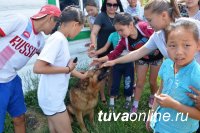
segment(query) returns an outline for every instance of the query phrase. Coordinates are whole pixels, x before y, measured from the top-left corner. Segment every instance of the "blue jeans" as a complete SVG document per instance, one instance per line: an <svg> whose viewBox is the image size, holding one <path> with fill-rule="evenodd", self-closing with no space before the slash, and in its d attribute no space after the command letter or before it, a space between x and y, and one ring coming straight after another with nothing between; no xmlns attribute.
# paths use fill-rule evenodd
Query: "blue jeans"
<svg viewBox="0 0 200 133"><path fill-rule="evenodd" d="M127 96L131 96L133 94L133 90L134 76L134 67L133 63L126 63L124 64L118 64L114 66L113 65L112 77L113 79L112 84L110 96L111 94L111 96L115 96L119 95L120 82L123 75L124 79L124 95Z"/></svg>

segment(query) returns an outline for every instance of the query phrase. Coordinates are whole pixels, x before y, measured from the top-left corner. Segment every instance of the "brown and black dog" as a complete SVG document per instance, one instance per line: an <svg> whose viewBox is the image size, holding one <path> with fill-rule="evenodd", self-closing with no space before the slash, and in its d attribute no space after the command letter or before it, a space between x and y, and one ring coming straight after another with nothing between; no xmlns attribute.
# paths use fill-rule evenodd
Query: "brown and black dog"
<svg viewBox="0 0 200 133"><path fill-rule="evenodd" d="M92 125L93 124L94 126L94 109L97 104L98 100L98 94L100 89L105 86L106 77L108 74L108 68L100 68L102 69L90 70L88 72L88 77L85 79L80 81L77 85L77 87L72 87L69 92L70 102L70 103L67 108L69 114L74 114L79 124L82 131L83 132L87 132L87 130L85 126L83 118L85 115L89 115L89 119Z"/></svg>

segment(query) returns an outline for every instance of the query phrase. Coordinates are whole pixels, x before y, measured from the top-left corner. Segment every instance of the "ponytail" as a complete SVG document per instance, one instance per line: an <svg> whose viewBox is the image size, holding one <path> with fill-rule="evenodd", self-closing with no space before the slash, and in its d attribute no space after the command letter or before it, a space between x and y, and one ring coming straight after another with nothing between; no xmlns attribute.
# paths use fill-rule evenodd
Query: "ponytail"
<svg viewBox="0 0 200 133"><path fill-rule="evenodd" d="M165 0L151 0L145 5L144 10L149 10L153 13L157 13L159 14L163 12L163 11L167 11L172 20L175 21L175 19L180 17L180 12L177 4L175 0L169 0L171 1Z"/></svg>

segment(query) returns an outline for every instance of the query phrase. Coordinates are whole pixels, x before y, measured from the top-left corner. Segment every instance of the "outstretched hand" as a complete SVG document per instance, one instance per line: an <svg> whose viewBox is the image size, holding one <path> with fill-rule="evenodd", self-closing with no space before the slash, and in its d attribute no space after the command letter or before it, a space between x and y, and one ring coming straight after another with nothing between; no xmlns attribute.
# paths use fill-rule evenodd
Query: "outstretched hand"
<svg viewBox="0 0 200 133"><path fill-rule="evenodd" d="M196 94L190 93L186 94L194 101L195 104L195 106L199 111L200 109L200 91L196 89L193 87L188 87L196 93Z"/></svg>
<svg viewBox="0 0 200 133"><path fill-rule="evenodd" d="M96 50L90 50L92 51L88 51L88 55L91 59L92 58L96 56Z"/></svg>
<svg viewBox="0 0 200 133"><path fill-rule="evenodd" d="M115 65L116 64L114 60L110 60L112 61L108 61L102 64L101 67L101 68L104 67L110 67Z"/></svg>
<svg viewBox="0 0 200 133"><path fill-rule="evenodd" d="M91 64L90 62L90 66L94 66L102 64L101 63L99 60L99 58L93 58L93 60Z"/></svg>

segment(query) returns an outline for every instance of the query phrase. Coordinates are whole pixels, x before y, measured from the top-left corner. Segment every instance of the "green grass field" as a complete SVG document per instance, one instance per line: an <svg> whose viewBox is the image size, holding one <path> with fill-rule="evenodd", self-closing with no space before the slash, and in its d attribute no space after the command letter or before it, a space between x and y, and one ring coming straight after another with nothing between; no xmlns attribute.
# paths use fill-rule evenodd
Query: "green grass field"
<svg viewBox="0 0 200 133"><path fill-rule="evenodd" d="M89 122L88 118L86 116L85 119L86 127L90 133L146 133L145 123L142 116L140 121L138 120L133 121L129 120L127 120L123 121L120 119L124 117L119 117L119 118L116 122L112 117L111 121L109 121L108 111L108 107L104 105L99 101L98 104L95 109L95 127L92 126ZM25 98L28 110L26 114L26 121L27 133L49 133L48 128L47 121L45 117L40 109L38 105L37 98L36 90L30 90L30 91L26 93ZM147 112L149 111L148 104L148 100L150 92L148 82L146 82L143 94L142 95L139 105L139 111L137 112ZM124 100L123 91L123 83L121 83L120 92L120 98L115 101L115 109L116 115L119 115L119 113L129 112L129 110L127 110L123 109ZM5 125L5 132L3 133L12 133L13 131L13 127L11 118L7 115ZM81 131L78 124L75 120L72 124L73 132L76 133L81 133ZM107 121L99 121L98 118L98 114L101 110L103 113L107 113L106 119L108 119ZM70 83L70 87L75 85L77 81L77 79L73 78L71 78ZM38 82L37 83L38 78L29 80L34 84L35 88L37 88ZM68 102L68 95L66 98L66 105ZM107 100L109 103L109 98L107 95Z"/></svg>

